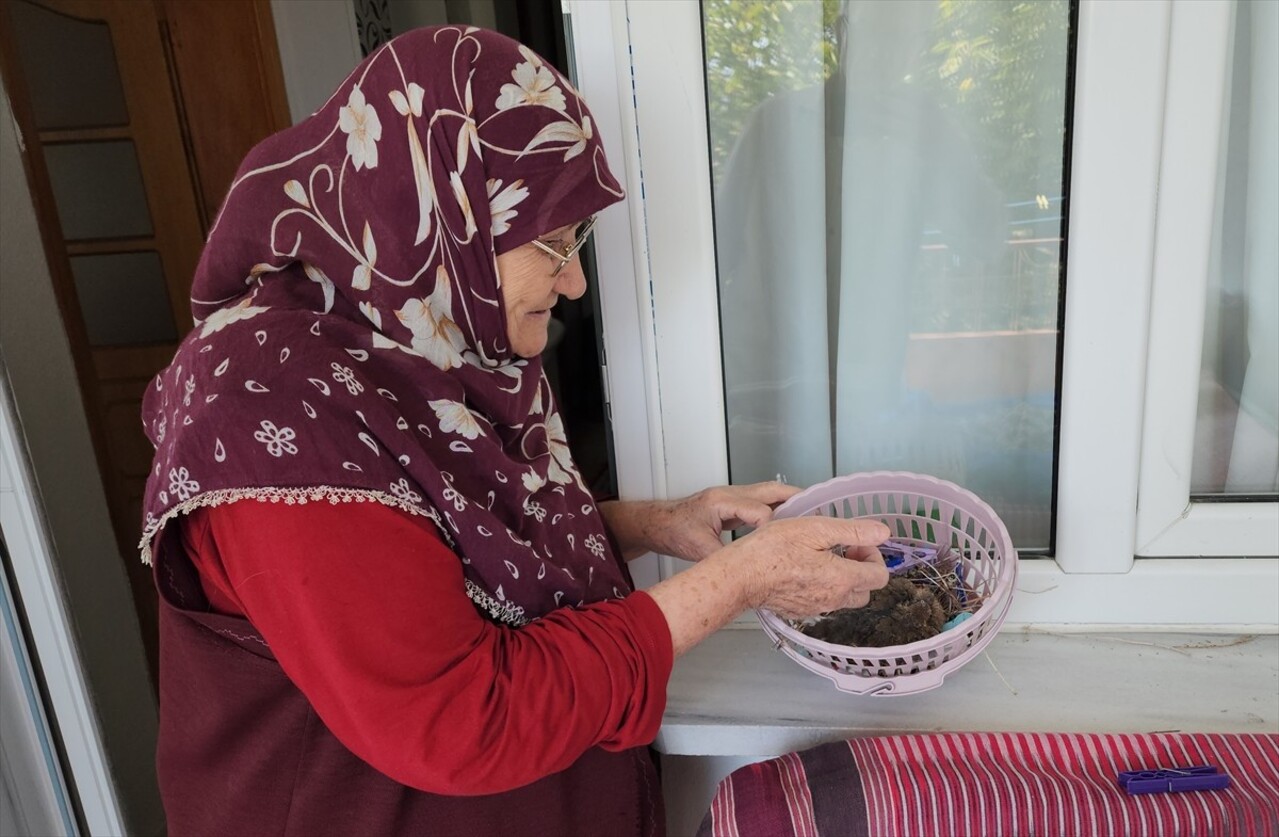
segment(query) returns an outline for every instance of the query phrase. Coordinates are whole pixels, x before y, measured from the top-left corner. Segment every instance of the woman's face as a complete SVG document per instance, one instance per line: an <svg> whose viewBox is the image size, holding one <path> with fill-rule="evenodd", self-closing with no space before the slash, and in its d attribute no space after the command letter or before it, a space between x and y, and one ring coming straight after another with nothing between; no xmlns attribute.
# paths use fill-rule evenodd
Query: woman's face
<svg viewBox="0 0 1279 837"><path fill-rule="evenodd" d="M497 266L506 313L508 338L514 354L529 359L540 354L546 347L551 310L562 295L572 299L580 298L586 290L586 282L579 256L575 254L556 276L551 276L561 261L530 242L497 256ZM577 224L572 224L543 235L537 240L557 251L564 252L574 244Z"/></svg>

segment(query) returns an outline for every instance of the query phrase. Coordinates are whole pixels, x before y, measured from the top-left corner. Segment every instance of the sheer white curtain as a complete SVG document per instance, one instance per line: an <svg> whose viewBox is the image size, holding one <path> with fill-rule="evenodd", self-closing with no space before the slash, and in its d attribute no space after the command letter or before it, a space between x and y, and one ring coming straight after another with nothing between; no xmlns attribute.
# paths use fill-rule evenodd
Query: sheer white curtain
<svg viewBox="0 0 1279 837"><path fill-rule="evenodd" d="M731 475L735 482L758 481L782 472L792 484L807 485L833 476L827 273L827 90L825 84L778 92L745 117L742 131L716 185L715 214ZM821 43L822 7L815 3L800 3L778 8L781 19L775 36L790 39L800 49Z"/></svg>
<svg viewBox="0 0 1279 837"><path fill-rule="evenodd" d="M1198 442L1191 489L1200 494L1279 494L1279 4L1268 0L1246 0L1237 4L1233 64L1223 136L1216 218L1214 258L1210 278L1199 416Z"/></svg>
<svg viewBox="0 0 1279 837"><path fill-rule="evenodd" d="M803 486L842 473L879 468L910 469L952 479L984 495L1006 518L1022 546L1048 546L1050 514L1067 15L1065 2L1032 10L1048 29L1017 17L1019 4L982 0L843 3L833 21L821 3L775 4L776 24L753 44L774 42L788 56L834 43L825 81L774 92L744 116L716 177L716 230L730 462L733 481L766 479L780 473ZM1009 62L1037 49L1038 78L1018 78ZM733 115L712 109L712 134ZM711 49L719 42L708 39L708 63L722 69ZM1003 167L1014 154L1020 175ZM1025 34L1001 35L1012 23Z"/></svg>

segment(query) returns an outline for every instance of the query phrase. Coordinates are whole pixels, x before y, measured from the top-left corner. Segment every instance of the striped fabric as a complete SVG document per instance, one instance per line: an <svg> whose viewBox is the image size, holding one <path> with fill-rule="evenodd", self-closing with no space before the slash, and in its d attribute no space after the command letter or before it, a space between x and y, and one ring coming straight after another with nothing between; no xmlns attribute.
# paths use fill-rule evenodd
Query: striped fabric
<svg viewBox="0 0 1279 837"><path fill-rule="evenodd" d="M998 837L1062 836L1173 837L1180 835L1238 835L1242 837L1279 836L1279 735L1165 734L1086 735L1074 734L944 734L850 739L741 768L720 783L698 837L785 837L805 835L896 837L975 835ZM1209 764L1231 776L1232 786L1227 790L1129 796L1115 782L1119 772Z"/></svg>

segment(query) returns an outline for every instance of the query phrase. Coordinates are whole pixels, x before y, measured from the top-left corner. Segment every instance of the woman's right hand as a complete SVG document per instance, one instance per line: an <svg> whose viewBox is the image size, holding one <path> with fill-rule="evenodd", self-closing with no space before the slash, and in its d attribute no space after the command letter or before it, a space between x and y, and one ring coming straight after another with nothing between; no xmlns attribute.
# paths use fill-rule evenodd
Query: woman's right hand
<svg viewBox="0 0 1279 837"><path fill-rule="evenodd" d="M877 546L890 536L889 528L877 521L808 516L772 521L723 549L718 557L731 562L733 574L741 577L745 595L745 605L752 608L765 608L785 617L803 618L838 609L865 606L871 591L885 586L890 577ZM842 548L843 558L831 550Z"/></svg>
<svg viewBox="0 0 1279 837"><path fill-rule="evenodd" d="M791 618L807 617L832 610L866 605L870 591L884 586L890 578L876 546L889 537L889 528L874 520L854 520L811 516L766 522L749 535L723 547L690 568L646 590L666 616L675 655L681 654L747 609L762 607ZM844 558L831 551L843 547Z"/></svg>

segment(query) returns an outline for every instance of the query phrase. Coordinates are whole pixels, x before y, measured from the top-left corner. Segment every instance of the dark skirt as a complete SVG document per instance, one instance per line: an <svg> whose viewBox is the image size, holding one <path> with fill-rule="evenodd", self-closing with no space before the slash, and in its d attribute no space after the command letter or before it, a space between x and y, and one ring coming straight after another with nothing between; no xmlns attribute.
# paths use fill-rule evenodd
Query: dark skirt
<svg viewBox="0 0 1279 837"><path fill-rule="evenodd" d="M664 812L653 757L646 747L614 753L592 748L566 770L513 791L465 798L427 793L397 783L355 756L326 728L304 696L287 677L248 620L210 613L194 570L176 538L167 537L155 557L157 587L161 591L160 718L157 770L170 834L179 837L191 835L296 835L300 837L372 835L515 835L645 837L664 834Z"/></svg>

